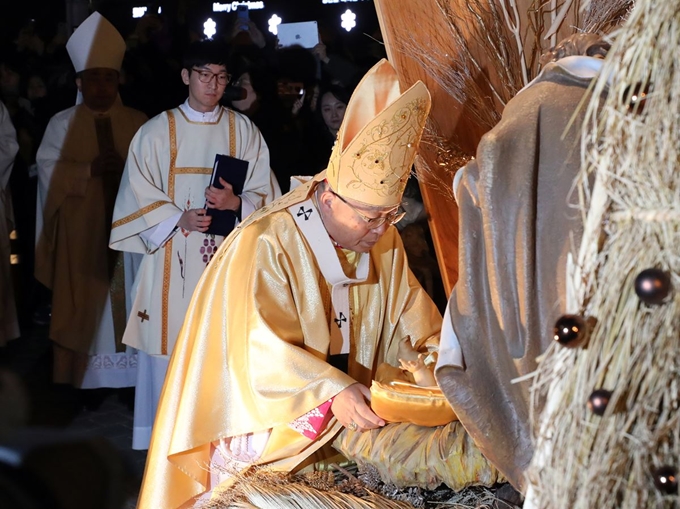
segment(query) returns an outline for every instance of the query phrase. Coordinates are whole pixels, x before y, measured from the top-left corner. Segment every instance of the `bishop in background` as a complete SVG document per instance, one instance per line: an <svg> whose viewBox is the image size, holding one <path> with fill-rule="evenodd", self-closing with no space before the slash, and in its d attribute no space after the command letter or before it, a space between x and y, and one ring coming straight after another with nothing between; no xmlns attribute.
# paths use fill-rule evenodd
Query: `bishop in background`
<svg viewBox="0 0 680 509"><path fill-rule="evenodd" d="M136 379L136 354L128 352L122 340L130 304L128 295L139 259L108 249L108 243L114 205L129 145L138 128L147 120L144 114L123 105L118 94L119 74L125 51L125 42L112 24L96 11L81 24L68 41L67 49L76 71L76 83L79 91L76 105L55 115L50 121L37 154L39 186L36 232L36 279L52 290L52 315L49 334L54 350L53 382L81 388L120 387L134 386Z"/></svg>

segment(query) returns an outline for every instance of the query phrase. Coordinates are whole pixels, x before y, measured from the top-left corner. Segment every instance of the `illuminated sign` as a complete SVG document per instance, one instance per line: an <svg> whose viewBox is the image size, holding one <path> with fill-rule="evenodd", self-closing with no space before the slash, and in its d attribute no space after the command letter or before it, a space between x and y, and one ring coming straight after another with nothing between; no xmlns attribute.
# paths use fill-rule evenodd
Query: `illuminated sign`
<svg viewBox="0 0 680 509"><path fill-rule="evenodd" d="M143 17L146 13L147 9L147 7L133 7L132 10L132 17L135 18L139 18ZM162 10L160 6L158 9L158 14L161 14Z"/></svg>
<svg viewBox="0 0 680 509"><path fill-rule="evenodd" d="M229 3L225 3L213 2L213 12L236 12L238 5L243 5L247 6L249 10L253 10L264 9L265 6L263 1L234 1Z"/></svg>

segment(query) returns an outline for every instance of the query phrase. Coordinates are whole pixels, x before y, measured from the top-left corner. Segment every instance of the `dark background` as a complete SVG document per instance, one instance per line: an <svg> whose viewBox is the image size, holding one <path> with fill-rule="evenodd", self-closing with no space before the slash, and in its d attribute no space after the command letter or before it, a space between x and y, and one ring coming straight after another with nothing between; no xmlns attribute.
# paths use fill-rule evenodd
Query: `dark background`
<svg viewBox="0 0 680 509"><path fill-rule="evenodd" d="M250 10L250 17L257 25L263 33L267 34L268 20L274 13L286 22L318 20L322 40L331 42L336 38L341 38L343 46L350 47L366 44L367 34L379 38L379 28L373 0L363 0L333 4L323 4L322 0L263 0L265 9ZM152 2L141 0L90 0L89 5L90 10L97 10L114 24L125 38L134 30L137 20L132 18L132 7L148 6L147 12L157 12L158 5L162 7L162 15L168 23L176 27L184 27L201 33L203 22L210 17L218 24L218 30L224 30L231 25L234 14L224 12L213 13L211 0L167 0ZM58 22L66 22L66 0L17 0L12 3L12 8L4 11L0 21L0 37L5 43L16 39L19 30L31 20L35 19L35 29L44 41L49 41L55 34ZM348 32L340 26L341 21L340 16L349 8L355 13L357 26Z"/></svg>

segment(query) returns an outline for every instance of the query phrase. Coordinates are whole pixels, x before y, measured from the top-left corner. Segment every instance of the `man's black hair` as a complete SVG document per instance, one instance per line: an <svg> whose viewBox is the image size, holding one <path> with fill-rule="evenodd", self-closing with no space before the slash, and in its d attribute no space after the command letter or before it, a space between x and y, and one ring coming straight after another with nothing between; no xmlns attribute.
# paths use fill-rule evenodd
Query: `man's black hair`
<svg viewBox="0 0 680 509"><path fill-rule="evenodd" d="M202 67L210 64L227 66L228 52L227 47L222 43L218 41L208 40L192 42L186 50L183 61L183 67L190 72L193 67Z"/></svg>

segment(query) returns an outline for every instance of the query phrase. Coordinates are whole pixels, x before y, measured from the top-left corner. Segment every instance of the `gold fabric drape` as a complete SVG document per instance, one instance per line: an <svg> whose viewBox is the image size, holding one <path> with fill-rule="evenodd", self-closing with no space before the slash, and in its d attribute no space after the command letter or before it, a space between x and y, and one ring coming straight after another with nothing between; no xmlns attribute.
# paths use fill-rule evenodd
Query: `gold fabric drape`
<svg viewBox="0 0 680 509"><path fill-rule="evenodd" d="M260 461L278 470L290 470L334 436L341 426L334 419L316 441L288 433L288 424L358 380L369 387L376 367L382 362L397 364L398 341L409 334L418 350L436 350L441 319L439 312L409 270L397 228L390 228L372 250L368 280L350 288L351 325L349 375L326 363L330 340L329 326L332 322L330 290L309 247L286 208L307 199L323 174L253 214L228 237L199 282L173 353L156 420L138 508L174 508L207 489L210 443L226 437L273 429L268 447ZM294 436L275 445L276 439L285 435Z"/></svg>

